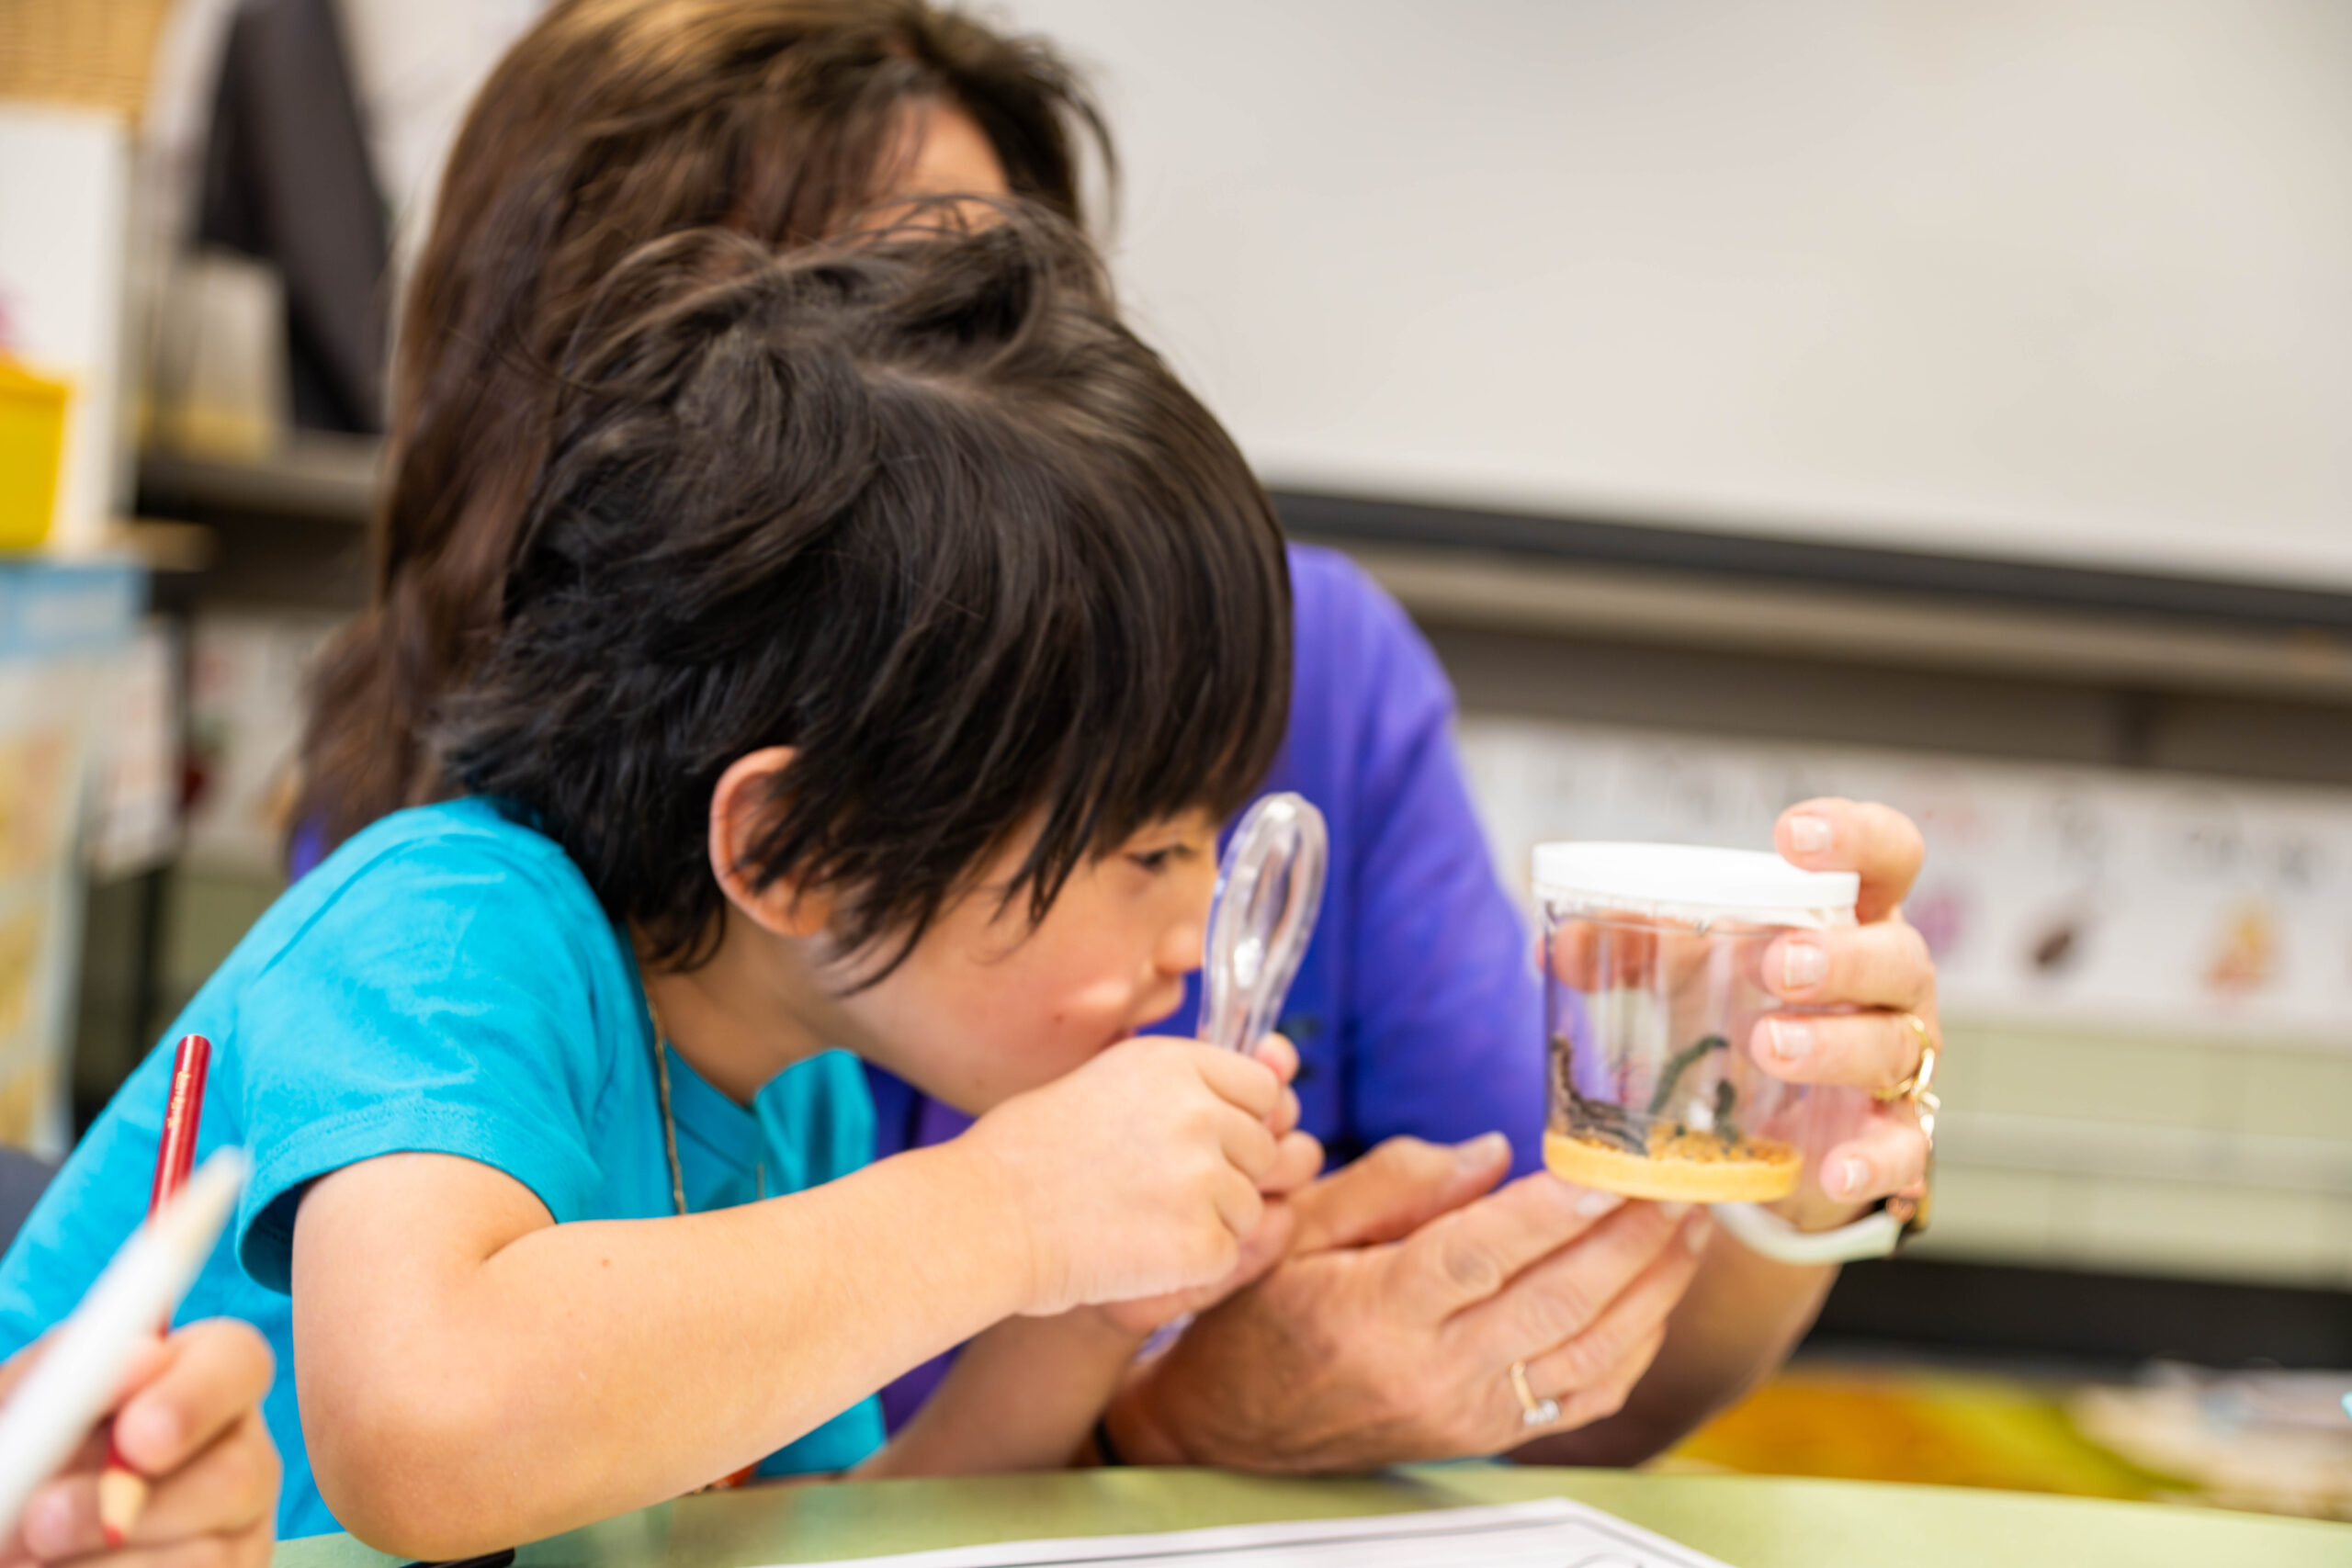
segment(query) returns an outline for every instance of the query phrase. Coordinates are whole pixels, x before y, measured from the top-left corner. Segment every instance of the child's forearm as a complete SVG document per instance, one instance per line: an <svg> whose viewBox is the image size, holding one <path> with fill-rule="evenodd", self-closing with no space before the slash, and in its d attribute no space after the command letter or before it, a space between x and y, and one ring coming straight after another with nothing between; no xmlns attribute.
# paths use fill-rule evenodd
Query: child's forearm
<svg viewBox="0 0 2352 1568"><path fill-rule="evenodd" d="M886 1448L858 1468L860 1477L928 1475L1061 1468L1067 1466L1105 1406L1145 1337L1114 1325L1098 1309L1083 1308L1051 1318L1010 1318L967 1347L934 1394Z"/></svg>
<svg viewBox="0 0 2352 1568"><path fill-rule="evenodd" d="M1009 1233L990 1181L951 1145L894 1159L807 1193L680 1219L553 1224L526 1188L491 1168L448 1156L398 1155L323 1179L300 1207L293 1260L297 1371L310 1453L326 1502L356 1536L409 1556L454 1558L532 1540L692 1490L775 1450L919 1362L1023 1307L1031 1286L1026 1237Z"/></svg>

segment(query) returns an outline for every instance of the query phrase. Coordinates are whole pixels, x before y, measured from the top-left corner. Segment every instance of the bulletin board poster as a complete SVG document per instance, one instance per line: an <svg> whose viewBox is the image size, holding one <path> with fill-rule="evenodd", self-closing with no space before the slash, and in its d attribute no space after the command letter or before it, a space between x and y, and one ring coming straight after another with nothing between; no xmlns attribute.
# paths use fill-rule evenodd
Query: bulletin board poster
<svg viewBox="0 0 2352 1568"><path fill-rule="evenodd" d="M1505 887L1527 899L1532 846L1552 840L1668 841L1770 850L1773 822L1783 807L1820 795L1883 801L1910 815L1927 840L1926 863L1904 909L1935 954L1946 1017L1998 1024L2108 1027L2352 1049L2352 792L1890 751L1782 744L1473 715L1460 725L1461 750Z"/></svg>
<svg viewBox="0 0 2352 1568"><path fill-rule="evenodd" d="M123 651L133 635L143 593L143 576L131 565L0 562L0 1143L62 1154L68 1133L65 1085L81 908L78 848L95 724L109 710Z"/></svg>

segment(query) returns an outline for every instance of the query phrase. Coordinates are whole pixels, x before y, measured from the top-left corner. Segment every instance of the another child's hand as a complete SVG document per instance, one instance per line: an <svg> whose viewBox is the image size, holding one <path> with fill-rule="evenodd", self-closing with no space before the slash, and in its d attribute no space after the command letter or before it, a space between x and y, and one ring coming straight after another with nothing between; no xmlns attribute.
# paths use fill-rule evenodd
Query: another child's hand
<svg viewBox="0 0 2352 1568"><path fill-rule="evenodd" d="M0 1568L74 1561L75 1568L111 1568L112 1563L205 1562L226 1568L264 1568L271 1554L280 1463L258 1406L273 1377L271 1350L262 1336L243 1322L223 1319L197 1323L175 1331L141 1359L114 1413L114 1438L126 1461L153 1480L153 1492L120 1549L108 1551L99 1522L96 1491L107 1448L103 1429L94 1432L57 1474L29 1498L18 1531L0 1543ZM38 1344L0 1367L0 1399L41 1352Z"/></svg>
<svg viewBox="0 0 2352 1568"><path fill-rule="evenodd" d="M1126 1332L1147 1336L1178 1318L1204 1312L1262 1276L1288 1252L1296 1225L1287 1196L1312 1181L1320 1171L1323 1151L1317 1140L1296 1128L1300 1109L1295 1093L1285 1093L1277 1119L1269 1126L1282 1140L1276 1168L1259 1187L1269 1200L1259 1225L1242 1242L1240 1259L1224 1277L1206 1285L1155 1296L1108 1303L1102 1310L1107 1320ZM1299 1064L1295 1047L1282 1035L1269 1034L1252 1054L1275 1072L1286 1087L1294 1080Z"/></svg>
<svg viewBox="0 0 2352 1568"><path fill-rule="evenodd" d="M1267 1215L1262 1190L1284 1191L1310 1178L1320 1153L1303 1156L1295 1104L1276 1066L1290 1065L1279 1052L1271 1062L1191 1041L1139 1039L1121 1043L1060 1079L995 1107L961 1140L1002 1186L1010 1215L1028 1242L1029 1275L1023 1312L1049 1315L1079 1306L1156 1296L1213 1284L1233 1273Z"/></svg>

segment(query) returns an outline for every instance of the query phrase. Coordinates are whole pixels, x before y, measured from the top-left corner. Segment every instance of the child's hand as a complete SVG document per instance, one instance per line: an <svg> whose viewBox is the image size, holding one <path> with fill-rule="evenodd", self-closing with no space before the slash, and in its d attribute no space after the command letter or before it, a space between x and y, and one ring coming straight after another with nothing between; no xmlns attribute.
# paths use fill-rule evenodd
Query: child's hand
<svg viewBox="0 0 2352 1568"><path fill-rule="evenodd" d="M1270 1200L1259 1224L1242 1242L1240 1259L1224 1277L1208 1284L1177 1292L1105 1304L1102 1310L1107 1321L1127 1333L1147 1336L1178 1318L1204 1312L1260 1278L1288 1252L1296 1225L1286 1196L1311 1182L1320 1170L1323 1151L1317 1139L1296 1129L1300 1111L1295 1094L1287 1091L1299 1066L1295 1048L1280 1034L1266 1035L1252 1055L1274 1071L1287 1089L1271 1129L1281 1141L1275 1169L1260 1182L1260 1191Z"/></svg>
<svg viewBox="0 0 2352 1568"><path fill-rule="evenodd" d="M1164 1295L1221 1282L1243 1261L1245 1238L1255 1238L1268 1214L1261 1189L1283 1192L1310 1178L1320 1153L1295 1132L1296 1106L1276 1068L1295 1064L1278 1051L1270 1063L1191 1041L1140 1039L1121 1043L1062 1078L997 1106L961 1140L1002 1186L1011 1216L1027 1238L1031 1274L1023 1312L1043 1315L1091 1304Z"/></svg>

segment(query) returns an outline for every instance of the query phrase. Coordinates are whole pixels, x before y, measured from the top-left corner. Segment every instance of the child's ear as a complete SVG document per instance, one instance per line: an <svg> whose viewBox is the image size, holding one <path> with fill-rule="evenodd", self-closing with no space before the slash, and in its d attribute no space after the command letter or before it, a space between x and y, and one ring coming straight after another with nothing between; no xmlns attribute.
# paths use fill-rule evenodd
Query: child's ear
<svg viewBox="0 0 2352 1568"><path fill-rule="evenodd" d="M713 872L729 903L759 926L776 934L805 939L821 934L832 916L832 900L820 892L805 891L793 880L785 877L760 888L743 871L746 847L754 841L775 795L772 782L786 771L797 753L792 747L768 747L745 754L728 768L714 789L710 809L708 854Z"/></svg>

